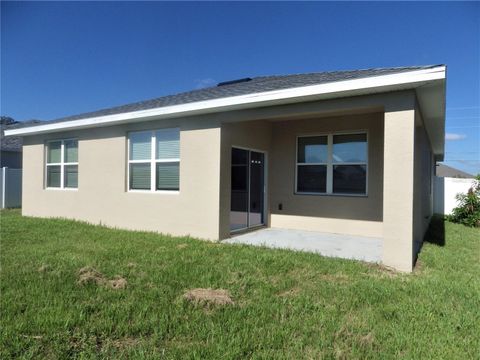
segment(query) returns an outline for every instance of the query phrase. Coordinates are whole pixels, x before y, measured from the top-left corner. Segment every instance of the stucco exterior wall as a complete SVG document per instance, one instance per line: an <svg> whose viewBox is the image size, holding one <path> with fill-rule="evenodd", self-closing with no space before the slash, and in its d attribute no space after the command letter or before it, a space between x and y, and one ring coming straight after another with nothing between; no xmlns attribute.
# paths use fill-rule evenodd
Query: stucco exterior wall
<svg viewBox="0 0 480 360"><path fill-rule="evenodd" d="M270 157L270 210L272 227L298 229L377 237L382 237L383 233L382 221L383 211L383 113L374 113L372 114L348 115L342 116L273 122L272 147ZM295 194L296 142L297 136L302 135L355 131L366 130L368 135L368 196L315 195ZM283 210L278 210L281 203Z"/></svg>
<svg viewBox="0 0 480 360"><path fill-rule="evenodd" d="M378 237L383 237L383 263L400 270L411 271L418 240L426 228L425 221L419 219L429 213L425 191L423 165L428 154L424 131L419 128L415 107L415 93L410 91L265 108L176 119L167 119L54 134L24 137L23 215L46 217L64 217L130 229L149 230L178 235L189 235L206 239L226 238L230 235L229 224L231 173L231 147L236 146L266 151L268 169L267 222L268 226ZM303 134L366 130L368 134L368 196L295 195L295 171L296 137ZM127 192L127 131L148 130L180 127L180 192L176 194ZM79 190L48 190L44 189L45 167L45 140L76 137L79 141ZM418 154L423 154L420 161L415 160Z"/></svg>
<svg viewBox="0 0 480 360"><path fill-rule="evenodd" d="M424 236L428 228L433 212L433 179L434 165L433 155L429 139L425 129L420 109L416 106L415 113L415 152L414 175L414 231L413 257L415 258L422 245Z"/></svg>
<svg viewBox="0 0 480 360"><path fill-rule="evenodd" d="M408 272L412 270L413 262L413 234L414 178L415 136L415 94L400 97L386 104L385 110L384 133L384 168L383 233L383 253L382 262L386 265L402 271Z"/></svg>
<svg viewBox="0 0 480 360"><path fill-rule="evenodd" d="M195 122L180 119L155 121L56 134L27 137L24 139L23 214L30 216L71 218L114 227L156 231L178 235L188 235L208 239L218 239L219 216L220 156L220 127L218 122L203 118L197 118ZM127 192L127 132L136 130L149 129L180 127L180 190L178 194ZM76 137L79 141L79 183L78 190L48 190L44 188L45 169L44 152L45 140Z"/></svg>

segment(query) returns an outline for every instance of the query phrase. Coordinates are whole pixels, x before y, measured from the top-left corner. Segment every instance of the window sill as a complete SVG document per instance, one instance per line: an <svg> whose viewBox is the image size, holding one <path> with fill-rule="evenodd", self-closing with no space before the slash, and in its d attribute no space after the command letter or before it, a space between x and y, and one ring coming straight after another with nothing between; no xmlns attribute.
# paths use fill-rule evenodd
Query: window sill
<svg viewBox="0 0 480 360"><path fill-rule="evenodd" d="M131 193L150 194L161 194L172 195L176 195L180 194L180 191L178 190L159 190L155 191L147 190L128 190L127 193Z"/></svg>
<svg viewBox="0 0 480 360"><path fill-rule="evenodd" d="M323 196L343 197L354 197L367 198L368 196L368 194L357 194L337 193L325 193L307 192L295 192L294 195L304 195Z"/></svg>
<svg viewBox="0 0 480 360"><path fill-rule="evenodd" d="M61 188L51 187L48 187L44 188L44 190L61 191L78 191L78 188Z"/></svg>

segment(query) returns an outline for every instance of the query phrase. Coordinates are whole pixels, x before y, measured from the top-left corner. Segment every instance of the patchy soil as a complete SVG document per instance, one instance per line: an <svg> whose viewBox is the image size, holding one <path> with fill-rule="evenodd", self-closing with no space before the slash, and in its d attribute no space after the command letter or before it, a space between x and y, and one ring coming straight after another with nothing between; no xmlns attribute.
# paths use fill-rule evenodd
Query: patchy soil
<svg viewBox="0 0 480 360"><path fill-rule="evenodd" d="M221 289L201 288L191 289L184 293L183 298L190 302L195 304L214 305L224 306L227 305L233 305L234 302L228 290Z"/></svg>
<svg viewBox="0 0 480 360"><path fill-rule="evenodd" d="M189 246L187 245L189 244L180 244L175 247L178 249L183 249Z"/></svg>
<svg viewBox="0 0 480 360"><path fill-rule="evenodd" d="M119 289L124 289L127 285L127 280L124 278L118 275L111 279L106 278L102 273L91 267L83 267L78 272L78 278L77 282L79 285L83 285L91 283L101 286L108 287L116 290Z"/></svg>
<svg viewBox="0 0 480 360"><path fill-rule="evenodd" d="M426 268L423 263L420 259L417 259L417 260L413 269L413 274L417 275L421 275L425 273L426 272Z"/></svg>
<svg viewBox="0 0 480 360"><path fill-rule="evenodd" d="M301 289L297 287L295 287L290 289L289 289L285 291L281 292L276 295L279 297L288 297L297 296L301 291Z"/></svg>
<svg viewBox="0 0 480 360"><path fill-rule="evenodd" d="M127 264L128 269L129 268L134 268L138 265L136 263L130 262Z"/></svg>
<svg viewBox="0 0 480 360"><path fill-rule="evenodd" d="M350 279L347 275L343 274L323 274L319 276L319 278L320 280L337 282L340 283L345 283L349 281Z"/></svg>
<svg viewBox="0 0 480 360"><path fill-rule="evenodd" d="M373 270L375 270L375 272L367 273L367 275L375 277L382 277L393 278L401 276L403 273L398 271L394 269L381 264L367 264L367 267Z"/></svg>
<svg viewBox="0 0 480 360"><path fill-rule="evenodd" d="M353 314L349 313L345 317L342 326L334 334L334 354L337 359L352 359L351 349L356 348L371 348L375 346L375 337L373 333L367 329L368 327L364 320L359 318Z"/></svg>
<svg viewBox="0 0 480 360"><path fill-rule="evenodd" d="M360 336L359 341L360 344L364 346L368 346L373 344L375 340L373 333L369 333L363 336Z"/></svg>
<svg viewBox="0 0 480 360"><path fill-rule="evenodd" d="M99 285L103 285L105 283L106 279L104 275L95 269L91 267L82 267L78 272L78 279L77 283L81 285L92 283Z"/></svg>
<svg viewBox="0 0 480 360"><path fill-rule="evenodd" d="M140 343L139 339L137 339L130 337L124 337L126 338L116 339L111 342L112 346L118 349L124 349L133 347Z"/></svg>
<svg viewBox="0 0 480 360"><path fill-rule="evenodd" d="M117 275L114 279L108 280L108 282L109 286L113 289L124 289L127 285L127 281L125 278L118 276Z"/></svg>

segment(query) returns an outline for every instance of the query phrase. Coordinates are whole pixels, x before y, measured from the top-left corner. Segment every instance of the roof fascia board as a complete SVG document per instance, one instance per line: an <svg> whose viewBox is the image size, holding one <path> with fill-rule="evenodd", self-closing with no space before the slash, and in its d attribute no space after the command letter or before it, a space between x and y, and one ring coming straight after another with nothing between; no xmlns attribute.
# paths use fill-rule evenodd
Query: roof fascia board
<svg viewBox="0 0 480 360"><path fill-rule="evenodd" d="M148 120L150 118L157 120L162 118L183 116L235 110L281 104L310 101L322 96L334 95L339 96L351 96L360 90L393 90L396 85L423 83L427 81L432 81L445 79L445 66L440 66L429 69L417 70L394 74L385 75L313 85L271 91L203 101L116 114L61 122L9 130L5 130L5 136L21 136L84 128L113 125L134 121Z"/></svg>

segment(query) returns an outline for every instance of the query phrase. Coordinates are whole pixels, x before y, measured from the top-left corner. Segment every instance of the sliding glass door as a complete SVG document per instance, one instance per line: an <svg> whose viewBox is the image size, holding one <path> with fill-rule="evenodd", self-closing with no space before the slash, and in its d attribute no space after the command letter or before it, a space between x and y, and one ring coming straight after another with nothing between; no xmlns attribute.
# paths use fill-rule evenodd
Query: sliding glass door
<svg viewBox="0 0 480 360"><path fill-rule="evenodd" d="M244 149L232 148L231 175L231 201L230 224L230 230L235 231L264 224L264 188L265 182L264 176L265 166L264 168L265 158L263 153Z"/></svg>

